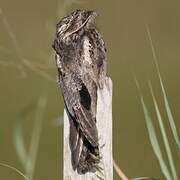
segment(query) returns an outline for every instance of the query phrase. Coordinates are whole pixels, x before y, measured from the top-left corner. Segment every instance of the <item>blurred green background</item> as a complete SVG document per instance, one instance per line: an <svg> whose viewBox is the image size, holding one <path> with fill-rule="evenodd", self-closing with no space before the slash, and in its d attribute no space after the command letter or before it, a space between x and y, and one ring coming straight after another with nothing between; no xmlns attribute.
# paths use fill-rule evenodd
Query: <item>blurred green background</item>
<svg viewBox="0 0 180 180"><path fill-rule="evenodd" d="M167 115L163 107L163 100L159 82L153 60L152 53L145 26L148 24L156 52L160 69L168 97L169 102L176 122L176 126L180 128L180 113L179 109L180 101L180 20L179 1L175 0L171 1L159 0L144 1L140 0L111 0L113 1L93 0L89 1L81 0L56 0L48 1L40 0L36 1L18 0L0 0L0 112L0 162L8 164L24 172L25 168L23 165L23 154L22 139L27 150L32 149L30 150L35 161L34 180L57 180L62 179L63 168L62 149L63 142L62 129L63 103L56 81L57 70L56 69L53 50L51 46L54 38L56 24L60 18L75 9L93 9L97 11L99 15L97 19L97 26L103 36L107 46L108 52L108 73L113 82L113 154L116 162L128 177L150 176L162 180L164 179L157 160L154 154L150 143L138 92L133 77L135 75L139 82L146 102L154 120L158 134L160 135L157 123L153 104L148 85L148 81L151 81L162 115L165 120ZM25 179L7 167L0 166L0 179L5 180L19 180ZM171 143L172 151L173 154L178 153L167 121L164 121L166 128L169 133L168 137ZM179 163L178 159L175 155L174 159L177 167ZM120 179L115 173L114 179ZM32 147L32 136L35 141ZM176 169L180 175L180 168Z"/></svg>

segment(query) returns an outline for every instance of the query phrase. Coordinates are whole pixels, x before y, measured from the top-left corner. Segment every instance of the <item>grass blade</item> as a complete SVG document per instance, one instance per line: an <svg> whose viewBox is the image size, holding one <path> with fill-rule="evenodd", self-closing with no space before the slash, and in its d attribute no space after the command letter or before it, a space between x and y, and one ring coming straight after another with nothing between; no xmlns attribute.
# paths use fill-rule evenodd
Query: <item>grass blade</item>
<svg viewBox="0 0 180 180"><path fill-rule="evenodd" d="M177 130L173 116L168 102L166 94L162 81L160 74L159 72L159 78L161 86L162 91L165 104L165 106L169 122L174 138L179 150L180 150L180 141L179 139Z"/></svg>
<svg viewBox="0 0 180 180"><path fill-rule="evenodd" d="M167 97L165 89L163 83L159 68L157 58L151 36L149 29L149 28L146 24L146 30L148 35L148 39L149 39L152 52L154 61L155 62L155 66L158 74L158 76L160 83L162 91L165 104L166 111L167 113L168 119L173 135L174 138L179 150L180 150L180 141L178 135L177 129L175 123L170 107Z"/></svg>
<svg viewBox="0 0 180 180"><path fill-rule="evenodd" d="M151 84L149 84L153 100L155 108L156 113L158 120L160 128L160 129L162 136L165 147L165 148L167 155L171 170L172 174L174 180L178 180L176 171L173 159L171 150L167 136L163 123L163 121L158 107L156 99L154 95L154 94Z"/></svg>
<svg viewBox="0 0 180 180"><path fill-rule="evenodd" d="M28 160L26 166L26 173L30 179L31 180L33 179L35 167L37 156L39 144L40 137L42 126L43 117L45 110L47 102L47 96L44 92L40 97L37 103L36 111L32 133L30 145L29 155Z"/></svg>
<svg viewBox="0 0 180 180"><path fill-rule="evenodd" d="M143 109L145 118L148 131L149 136L151 143L152 147L157 158L159 162L162 172L166 178L168 180L172 180L172 178L166 165L163 158L159 143L157 139L157 138L154 127L152 123L152 119L151 118L144 102L143 98L141 96L141 102Z"/></svg>
<svg viewBox="0 0 180 180"><path fill-rule="evenodd" d="M173 116L168 102L166 94L162 81L160 74L161 73L157 73L159 74L159 78L161 86L162 91L165 104L165 106L169 122L174 138L179 150L180 150L180 141L179 139L177 130Z"/></svg>
<svg viewBox="0 0 180 180"><path fill-rule="evenodd" d="M6 167L14 171L20 175L26 180L31 180L26 176L21 172L21 171L14 167L5 163L0 163L0 166Z"/></svg>
<svg viewBox="0 0 180 180"><path fill-rule="evenodd" d="M115 170L115 171L119 177L123 180L128 180L127 176L123 173L119 166L116 164L115 160L113 160L113 166Z"/></svg>
<svg viewBox="0 0 180 180"><path fill-rule="evenodd" d="M152 122L152 120L148 110L144 102L144 101L143 97L141 93L139 84L136 78L135 77L135 82L138 89L140 95L140 99L144 114L146 124L148 131L148 133L153 150L159 162L162 172L167 180L172 180L172 178L167 167L162 155L161 149L158 141L154 126Z"/></svg>
<svg viewBox="0 0 180 180"><path fill-rule="evenodd" d="M157 180L157 179L150 177L139 177L131 179L132 180Z"/></svg>
<svg viewBox="0 0 180 180"><path fill-rule="evenodd" d="M28 157L28 156L25 146L23 139L22 130L22 129L20 124L17 124L15 128L14 134L13 138L14 136L14 143L18 158L19 158L21 163L22 163L22 164L24 168L27 161Z"/></svg>

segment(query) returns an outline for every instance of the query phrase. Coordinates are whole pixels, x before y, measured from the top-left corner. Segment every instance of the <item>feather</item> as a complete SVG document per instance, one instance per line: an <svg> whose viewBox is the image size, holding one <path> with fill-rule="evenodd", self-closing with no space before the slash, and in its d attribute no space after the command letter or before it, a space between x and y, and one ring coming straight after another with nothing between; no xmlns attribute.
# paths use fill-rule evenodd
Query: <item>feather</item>
<svg viewBox="0 0 180 180"><path fill-rule="evenodd" d="M59 84L61 88L67 113L69 118L70 127L69 146L70 144L72 165L74 170L81 174L86 172L95 171L100 160L99 153L98 131L96 124L97 91L98 87L102 87L101 85L106 75L106 55L104 42L100 34L96 29L94 22L96 15L95 11L77 10L62 19L57 25L56 35L53 46L56 52L56 63L58 71Z"/></svg>

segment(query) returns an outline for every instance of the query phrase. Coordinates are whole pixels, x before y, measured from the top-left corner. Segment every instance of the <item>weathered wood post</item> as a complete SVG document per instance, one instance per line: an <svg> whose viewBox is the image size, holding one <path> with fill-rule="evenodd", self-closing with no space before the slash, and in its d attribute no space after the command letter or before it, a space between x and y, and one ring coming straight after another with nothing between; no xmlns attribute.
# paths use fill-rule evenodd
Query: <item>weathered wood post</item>
<svg viewBox="0 0 180 180"><path fill-rule="evenodd" d="M104 84L104 88L102 90L98 89L97 110L97 116L96 114L98 133L99 137L100 151L102 157L101 161L100 166L102 169L100 174L100 172L92 173L87 173L84 175L80 175L75 171L72 169L71 158L71 153L69 145L69 122L68 117L66 113L66 111L64 111L64 171L63 169L64 175L63 174L64 180L94 180L101 179L97 176L99 176L104 180L113 180L113 168L112 147L112 82L110 78L107 78Z"/></svg>

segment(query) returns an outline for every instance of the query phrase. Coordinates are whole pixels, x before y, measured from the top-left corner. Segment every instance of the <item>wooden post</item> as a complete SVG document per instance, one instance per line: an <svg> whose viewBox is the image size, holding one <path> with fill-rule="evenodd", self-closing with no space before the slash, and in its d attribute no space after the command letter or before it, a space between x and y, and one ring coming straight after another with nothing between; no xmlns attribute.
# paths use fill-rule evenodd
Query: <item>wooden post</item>
<svg viewBox="0 0 180 180"><path fill-rule="evenodd" d="M100 177L104 180L113 180L113 168L112 147L112 82L110 78L107 78L104 84L104 88L102 90L98 90L97 111L97 123L98 133L99 137L100 151L102 158L100 165L100 166L103 170L101 172L91 173L87 173L84 175L80 175L75 171L72 169L71 158L71 153L69 145L69 122L68 117L66 113L66 111L64 111L64 175L64 179L62 180L96 180L101 179L98 177Z"/></svg>

